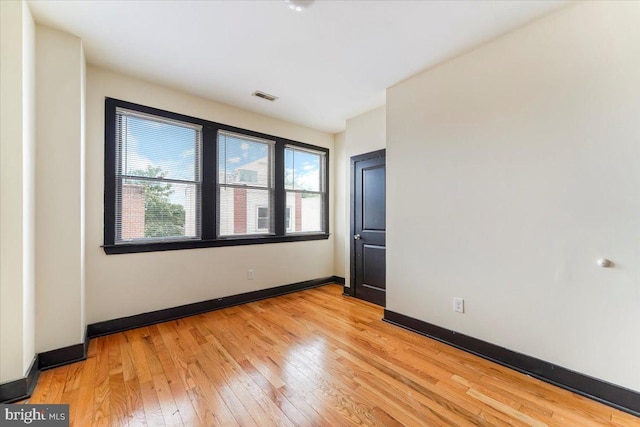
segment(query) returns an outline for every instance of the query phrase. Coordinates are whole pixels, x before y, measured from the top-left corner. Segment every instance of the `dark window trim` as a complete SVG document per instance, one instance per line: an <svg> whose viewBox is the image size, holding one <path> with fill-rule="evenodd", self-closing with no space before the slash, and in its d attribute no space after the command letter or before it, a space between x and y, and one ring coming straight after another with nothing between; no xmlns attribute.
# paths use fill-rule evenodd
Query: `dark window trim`
<svg viewBox="0 0 640 427"><path fill-rule="evenodd" d="M103 248L106 254L117 254L244 245L321 240L329 238L329 149L275 136L210 121L194 117L107 97L105 101L104 230L104 243ZM116 111L117 107L200 125L202 126L202 162L201 207L202 211L201 230L201 239L169 240L165 241L115 244L116 192ZM274 173L275 177L274 202L274 234L224 237L218 238L219 199L217 195L218 182L217 165L217 130L222 130L275 141ZM287 234L285 229L286 191L284 187L284 149L287 145L315 151L323 152L326 156L324 176L324 232Z"/></svg>

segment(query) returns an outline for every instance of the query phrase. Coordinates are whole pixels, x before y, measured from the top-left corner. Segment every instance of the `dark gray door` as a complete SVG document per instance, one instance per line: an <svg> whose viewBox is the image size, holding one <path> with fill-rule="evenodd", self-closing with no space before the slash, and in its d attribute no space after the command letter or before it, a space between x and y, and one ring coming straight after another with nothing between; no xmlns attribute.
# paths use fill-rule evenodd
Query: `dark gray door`
<svg viewBox="0 0 640 427"><path fill-rule="evenodd" d="M352 158L352 183L353 207L352 236L353 240L352 249L352 276L353 296L382 306L386 305L386 188L385 165L385 151L381 150L376 152L358 156Z"/></svg>

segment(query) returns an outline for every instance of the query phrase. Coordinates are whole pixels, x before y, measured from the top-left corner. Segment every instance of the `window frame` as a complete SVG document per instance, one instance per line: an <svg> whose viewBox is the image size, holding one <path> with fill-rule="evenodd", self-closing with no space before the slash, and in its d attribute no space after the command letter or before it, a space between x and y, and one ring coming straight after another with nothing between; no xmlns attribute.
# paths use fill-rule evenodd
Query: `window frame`
<svg viewBox="0 0 640 427"><path fill-rule="evenodd" d="M119 204L117 194L121 194L125 180L133 180L162 183L177 184L190 184L195 186L196 196L201 201L202 179L201 171L202 169L202 126L180 120L170 119L163 116L145 114L138 111L126 109L122 107L115 107L116 122L114 126L118 125L117 117L119 112L122 116L122 110L130 116L151 121L163 122L192 129L199 132L199 139L194 144L200 151L194 153L194 176L193 180L186 180L171 178L148 177L135 175L130 175L122 171L120 161L123 156L122 147L118 142L118 129L116 128L115 137L116 162L115 167L116 189L115 212L123 208L121 199ZM117 218L114 230L114 244L119 245L130 243L137 244L170 241L195 240L200 240L201 232L201 210L196 210L196 236L178 236L139 238L127 240L122 238L122 227L118 228ZM158 121L158 116L162 119Z"/></svg>
<svg viewBox="0 0 640 427"><path fill-rule="evenodd" d="M107 97L105 101L105 122L104 135L105 139L104 166L104 238L102 246L106 254L118 254L215 247L274 243L319 240L329 239L329 228L329 149L305 143L168 111ZM116 243L116 173L117 169L116 111L119 108L202 126L201 156L200 227L200 239L191 238L154 241ZM273 234L265 234L218 237L220 205L218 178L218 130L263 139L275 141L273 174L274 182ZM325 160L322 182L325 189L323 204L323 232L287 234L285 220L286 202L284 149L288 146L298 147L306 150L324 152Z"/></svg>

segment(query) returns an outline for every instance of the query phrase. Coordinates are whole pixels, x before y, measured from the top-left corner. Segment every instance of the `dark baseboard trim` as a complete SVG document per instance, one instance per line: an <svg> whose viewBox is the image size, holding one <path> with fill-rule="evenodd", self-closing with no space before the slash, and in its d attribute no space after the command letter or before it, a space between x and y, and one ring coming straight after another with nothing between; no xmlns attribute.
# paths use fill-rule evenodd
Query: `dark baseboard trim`
<svg viewBox="0 0 640 427"><path fill-rule="evenodd" d="M86 358L86 343L80 343L74 345L41 353L39 353L39 370L45 370L87 359ZM85 337L85 341L88 345L88 341Z"/></svg>
<svg viewBox="0 0 640 427"><path fill-rule="evenodd" d="M249 292L180 306L102 322L91 324L87 326L87 336L91 338L151 325L207 312L228 307L264 299L312 288L335 282L334 276L330 276L267 289Z"/></svg>
<svg viewBox="0 0 640 427"><path fill-rule="evenodd" d="M343 296L354 296L353 290L354 290L353 286L347 287L345 278L336 276L336 283L341 284L343 287ZM353 284L353 280L352 278L352 282Z"/></svg>
<svg viewBox="0 0 640 427"><path fill-rule="evenodd" d="M27 373L23 378L13 381L0 384L0 404L7 404L12 403L26 399L30 397L37 383L40 372L38 365L38 355L36 355L33 360Z"/></svg>
<svg viewBox="0 0 640 427"><path fill-rule="evenodd" d="M507 349L484 341L401 314L385 309L383 321L423 335L531 376L621 410L636 416L640 416L640 393L629 389L594 378L542 360Z"/></svg>
<svg viewBox="0 0 640 427"><path fill-rule="evenodd" d="M334 282L341 285L345 285L345 278L343 277L337 276L333 276L333 278Z"/></svg>

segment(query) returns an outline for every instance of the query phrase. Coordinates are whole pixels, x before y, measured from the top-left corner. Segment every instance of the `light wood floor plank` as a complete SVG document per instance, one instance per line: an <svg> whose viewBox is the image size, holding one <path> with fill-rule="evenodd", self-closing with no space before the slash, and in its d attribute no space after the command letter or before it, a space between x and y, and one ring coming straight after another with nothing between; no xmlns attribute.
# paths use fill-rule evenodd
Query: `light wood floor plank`
<svg viewBox="0 0 640 427"><path fill-rule="evenodd" d="M109 376L109 387L110 391L109 400L109 413L112 426L128 426L128 414L126 388L124 378L122 372Z"/></svg>
<svg viewBox="0 0 640 427"><path fill-rule="evenodd" d="M128 424L131 426L142 426L147 425L142 396L138 379L134 377L134 378L125 381L126 399L126 406L128 417Z"/></svg>

